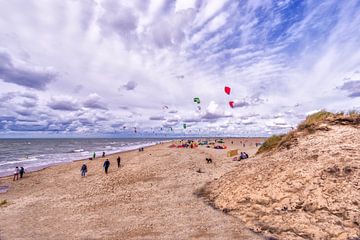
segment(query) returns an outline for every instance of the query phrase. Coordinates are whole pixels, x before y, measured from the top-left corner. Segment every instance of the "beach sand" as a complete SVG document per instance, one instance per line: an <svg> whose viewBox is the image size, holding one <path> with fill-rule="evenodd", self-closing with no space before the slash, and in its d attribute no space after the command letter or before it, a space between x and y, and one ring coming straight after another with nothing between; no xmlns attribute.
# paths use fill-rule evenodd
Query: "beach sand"
<svg viewBox="0 0 360 240"><path fill-rule="evenodd" d="M11 186L6 193L0 193L0 201L6 199L7 203L0 206L0 240L17 239L262 239L262 237L248 230L240 220L212 208L196 195L196 191L210 181L214 181L224 174L236 168L240 162L232 161L232 157L227 157L226 153L230 149L239 149L253 155L256 151L255 143L264 139L247 139L245 149L242 145L244 139L226 139L227 150L219 150L200 146L194 149L169 148L170 142L146 148L143 152L134 151L108 156L111 163L109 174L105 175L102 169L104 159L99 157L95 160L79 161L51 167L40 171L25 174L23 179L13 182L11 177L0 178L0 186ZM88 166L88 174L84 179L80 175L80 168L85 161ZM119 154L122 159L122 168L117 168L116 159ZM206 164L206 157L212 157L213 164ZM197 173L200 168L202 173Z"/></svg>

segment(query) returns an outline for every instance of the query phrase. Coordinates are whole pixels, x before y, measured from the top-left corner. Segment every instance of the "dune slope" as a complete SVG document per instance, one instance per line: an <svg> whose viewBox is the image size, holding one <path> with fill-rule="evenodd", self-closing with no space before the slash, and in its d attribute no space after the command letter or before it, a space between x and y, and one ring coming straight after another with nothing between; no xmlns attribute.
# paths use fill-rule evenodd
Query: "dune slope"
<svg viewBox="0 0 360 240"><path fill-rule="evenodd" d="M311 134L298 130L294 131L286 143L272 151L260 154L255 157L242 162L236 169L204 187L203 192L212 205L244 221L248 227L257 232L280 239L359 239L360 235L360 129L358 124L334 121L330 122L325 121L314 128Z"/></svg>

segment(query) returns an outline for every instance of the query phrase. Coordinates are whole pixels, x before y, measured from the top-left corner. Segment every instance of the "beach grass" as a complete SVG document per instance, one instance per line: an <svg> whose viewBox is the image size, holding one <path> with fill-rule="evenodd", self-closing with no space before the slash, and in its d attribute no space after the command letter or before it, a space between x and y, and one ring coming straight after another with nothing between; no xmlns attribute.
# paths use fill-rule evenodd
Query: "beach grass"
<svg viewBox="0 0 360 240"><path fill-rule="evenodd" d="M279 135L274 135L268 138L258 150L257 153L258 154L271 151L278 148L283 147L289 148L297 137L297 133L301 133L302 135L311 134L319 130L329 130L328 126L322 127L319 125L324 124L330 124L334 125L338 124L347 125L355 125L360 123L360 112L353 110L346 113L344 112L333 113L325 110L320 111L306 117L306 119L298 125L296 129L285 134Z"/></svg>
<svg viewBox="0 0 360 240"><path fill-rule="evenodd" d="M0 207L1 207L7 204L8 203L6 199L2 200L0 200Z"/></svg>

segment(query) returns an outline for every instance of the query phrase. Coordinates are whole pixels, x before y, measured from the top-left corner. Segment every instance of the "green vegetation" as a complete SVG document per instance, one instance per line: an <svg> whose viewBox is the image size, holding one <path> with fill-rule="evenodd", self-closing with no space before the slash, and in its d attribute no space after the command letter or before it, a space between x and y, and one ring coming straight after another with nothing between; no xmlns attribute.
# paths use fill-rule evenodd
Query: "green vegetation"
<svg viewBox="0 0 360 240"><path fill-rule="evenodd" d="M270 151L270 150L274 149L278 146L282 139L283 139L284 135L274 135L270 137L261 145L262 146L258 149L257 154Z"/></svg>
<svg viewBox="0 0 360 240"><path fill-rule="evenodd" d="M330 112L324 111L326 110L322 110L318 112L310 115L306 117L305 121L304 121L299 125L297 129L300 130L308 129L309 128L321 122L322 122L328 118L334 116L334 114Z"/></svg>
<svg viewBox="0 0 360 240"><path fill-rule="evenodd" d="M284 135L274 135L267 139L259 149L258 148L257 154L270 151L274 149L280 148L284 147L288 149L297 142L297 136L311 134L319 130L331 130L326 126L321 126L322 123L333 125L339 124L344 125L360 125L360 113L354 110L350 111L347 113L341 112L337 113L333 113L322 110L318 112L310 115L306 117L304 121L298 125L297 129L288 133Z"/></svg>
<svg viewBox="0 0 360 240"><path fill-rule="evenodd" d="M8 203L7 200L1 200L0 203L0 207L7 204Z"/></svg>

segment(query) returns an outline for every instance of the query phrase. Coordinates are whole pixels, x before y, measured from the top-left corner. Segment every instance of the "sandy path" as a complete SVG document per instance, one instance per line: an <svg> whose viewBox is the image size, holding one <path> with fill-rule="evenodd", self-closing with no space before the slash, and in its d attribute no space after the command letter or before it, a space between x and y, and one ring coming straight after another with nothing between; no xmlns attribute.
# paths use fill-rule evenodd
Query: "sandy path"
<svg viewBox="0 0 360 240"><path fill-rule="evenodd" d="M37 172L29 174L20 181L12 182L10 178L0 178L0 185L12 184L10 190L6 193L0 194L0 199L6 199L9 203L4 206L0 207L0 239L146 239L262 239L245 228L239 220L211 208L193 193L207 182L215 179L237 166L239 162L234 162L226 157L226 150L218 150L201 147L194 149L171 149L165 144L151 147L142 152L135 151L121 154L124 166L117 170L115 156L109 157L111 162L110 172L107 176L101 170L103 159L87 161L89 172L87 178L81 178L79 170L82 162L77 162L53 167ZM211 157L215 160L213 164L207 164L204 157ZM228 144L234 148L241 140L237 140L234 145ZM255 152L254 144L248 152ZM195 172L200 168L204 173Z"/></svg>

